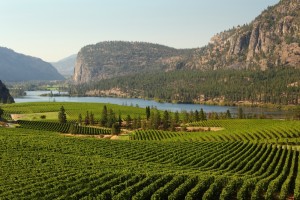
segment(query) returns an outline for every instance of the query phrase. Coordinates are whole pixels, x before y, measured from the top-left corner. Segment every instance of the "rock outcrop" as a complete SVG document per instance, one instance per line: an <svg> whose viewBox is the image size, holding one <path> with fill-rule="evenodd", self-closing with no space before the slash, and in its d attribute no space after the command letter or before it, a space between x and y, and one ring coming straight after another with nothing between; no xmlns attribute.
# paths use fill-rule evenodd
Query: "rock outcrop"
<svg viewBox="0 0 300 200"><path fill-rule="evenodd" d="M192 59L186 61L186 67L191 67L201 69L238 68L252 68L264 70L271 67L288 66L300 68L300 0L281 0L278 4L267 9L251 23L247 25L237 27L227 31L215 35L207 46L196 50L193 54Z"/></svg>
<svg viewBox="0 0 300 200"><path fill-rule="evenodd" d="M166 71L175 69L180 61L185 55L189 54L192 50L179 50L161 45L142 42L132 42L113 41L109 42L101 42L97 44L83 47L78 53L74 73L73 80L77 83L85 83L91 81L106 79L113 77L149 71L158 70Z"/></svg>
<svg viewBox="0 0 300 200"><path fill-rule="evenodd" d="M159 45L146 43L132 42L104 42L82 48L78 54L73 79L77 83L82 83L135 73L157 70L165 71L183 69L215 70L222 69L242 69L265 70L269 68L280 67L289 67L300 68L300 0L282 0L274 6L268 7L265 11L249 24L237 27L213 36L210 43L206 46L198 49L180 50Z"/></svg>
<svg viewBox="0 0 300 200"><path fill-rule="evenodd" d="M4 103L14 103L14 99L13 98L10 94L8 89L6 87L2 82L0 79L0 104L2 103L6 104Z"/></svg>

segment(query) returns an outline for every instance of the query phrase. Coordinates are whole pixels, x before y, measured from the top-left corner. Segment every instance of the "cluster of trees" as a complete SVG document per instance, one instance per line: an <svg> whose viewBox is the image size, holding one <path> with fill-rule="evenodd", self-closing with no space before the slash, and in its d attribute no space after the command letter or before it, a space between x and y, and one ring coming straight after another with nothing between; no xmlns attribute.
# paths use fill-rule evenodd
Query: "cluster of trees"
<svg viewBox="0 0 300 200"><path fill-rule="evenodd" d="M58 113L58 121L61 123L67 123L67 118L66 113L64 107L65 106L61 106L60 111Z"/></svg>
<svg viewBox="0 0 300 200"><path fill-rule="evenodd" d="M83 95L90 90L108 90L116 87L127 93L131 97L138 97L163 100L173 102L199 102L204 103L210 101L217 103L223 102L226 105L232 105L241 101L247 101L254 104L258 103L287 105L292 104L297 105L300 97L300 89L299 84L300 70L292 68L277 68L264 71L242 70L222 70L208 71L186 70L179 70L167 72L158 71L126 76L104 80L94 83L71 87L70 92L74 95Z"/></svg>
<svg viewBox="0 0 300 200"><path fill-rule="evenodd" d="M4 110L0 107L0 121L2 118L3 113L4 115Z"/></svg>
<svg viewBox="0 0 300 200"><path fill-rule="evenodd" d="M154 108L150 108L148 105L145 109L145 118L143 118L139 115L134 117L128 115L122 119L121 114L117 116L113 109L108 109L106 105L104 105L101 114L99 121L95 120L94 115L92 112L87 111L84 120L81 114L78 115L77 125L81 126L82 125L97 125L102 127L111 128L113 134L120 134L122 126L127 129L143 129L164 130L168 130L175 131L183 122L184 124L199 121L203 121L209 119L225 119L231 118L231 114L229 110L225 113L205 113L202 108L198 111L199 110L187 112L183 110L180 114L177 110L175 113L166 110L162 112ZM62 105L58 114L58 119L60 123L67 123L66 111Z"/></svg>

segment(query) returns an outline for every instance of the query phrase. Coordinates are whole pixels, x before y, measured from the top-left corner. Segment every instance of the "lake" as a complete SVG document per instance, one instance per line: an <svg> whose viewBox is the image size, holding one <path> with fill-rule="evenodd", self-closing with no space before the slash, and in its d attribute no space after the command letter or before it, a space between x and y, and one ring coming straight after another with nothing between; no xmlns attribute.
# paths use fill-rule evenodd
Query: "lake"
<svg viewBox="0 0 300 200"><path fill-rule="evenodd" d="M15 103L30 102L83 102L106 103L131 106L136 106L140 107L145 108L146 106L155 107L160 110L166 110L174 112L177 111L193 111L198 110L198 111L202 108L206 113L215 112L219 113L222 112L226 112L228 109L231 113L236 114L239 107L227 106L216 106L197 104L184 104L162 103L151 100L147 100L134 98L127 98L105 97L77 97L59 96L55 97L43 96L39 96L42 94L49 94L51 91L26 91L27 95L23 97L15 98ZM291 113L284 111L275 109L265 108L259 108L243 107L244 113L254 113L258 115L263 114L267 115L271 115L275 118L284 118ZM53 94L57 94L57 91L52 91Z"/></svg>

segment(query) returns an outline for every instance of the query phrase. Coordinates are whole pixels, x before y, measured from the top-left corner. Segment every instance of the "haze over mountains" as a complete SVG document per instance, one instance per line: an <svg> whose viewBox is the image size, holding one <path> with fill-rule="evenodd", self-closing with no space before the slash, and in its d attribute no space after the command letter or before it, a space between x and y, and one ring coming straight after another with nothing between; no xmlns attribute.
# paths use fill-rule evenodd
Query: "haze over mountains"
<svg viewBox="0 0 300 200"><path fill-rule="evenodd" d="M6 81L49 80L64 80L63 76L68 77L73 76L74 83L86 83L121 76L125 76L140 73L158 71L165 72L183 69L211 70L224 69L242 69L265 70L270 68L283 67L289 67L300 68L300 0L282 0L277 4L267 9L249 24L237 27L220 33L213 36L210 43L205 47L194 49L177 49L161 45L142 42L131 42L117 41L101 42L94 45L88 45L82 48L77 55L73 55L52 64L45 62L41 59L21 54L9 49L0 47L0 79Z"/></svg>
<svg viewBox="0 0 300 200"><path fill-rule="evenodd" d="M99 80L136 73L155 70L168 71L182 69L214 70L219 69L242 69L265 70L269 68L280 67L293 67L300 68L300 0L282 0L278 4L267 9L253 21L247 25L240 26L213 36L211 42L206 46L201 48L180 50L161 45L139 42L103 42L93 45L89 45L82 48L78 54L73 79L77 83L82 83Z"/></svg>
<svg viewBox="0 0 300 200"><path fill-rule="evenodd" d="M51 64L56 68L59 73L66 77L71 77L74 73L75 64L76 60L77 54L73 54L73 55L67 57L56 62L52 62Z"/></svg>
<svg viewBox="0 0 300 200"><path fill-rule="evenodd" d="M51 64L44 61L39 58L32 57L17 53L10 49L6 48L0 47L0 80L5 81L18 81L41 80L64 80L64 77L60 74L57 71Z"/></svg>

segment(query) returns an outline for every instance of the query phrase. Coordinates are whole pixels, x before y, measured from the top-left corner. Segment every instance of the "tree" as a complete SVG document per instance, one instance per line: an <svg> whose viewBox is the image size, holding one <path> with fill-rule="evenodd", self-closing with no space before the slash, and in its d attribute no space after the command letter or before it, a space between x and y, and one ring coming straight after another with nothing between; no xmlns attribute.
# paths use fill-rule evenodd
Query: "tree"
<svg viewBox="0 0 300 200"><path fill-rule="evenodd" d="M116 135L118 135L121 131L120 127L118 123L114 123L112 126L111 130L111 134Z"/></svg>
<svg viewBox="0 0 300 200"><path fill-rule="evenodd" d="M4 110L0 107L0 119L2 119L2 115L4 114Z"/></svg>
<svg viewBox="0 0 300 200"><path fill-rule="evenodd" d="M58 119L60 123L67 123L67 119L64 107L62 105L58 114Z"/></svg>
<svg viewBox="0 0 300 200"><path fill-rule="evenodd" d="M130 115L127 115L126 120L125 118L127 128L130 129L131 127L131 123L132 119Z"/></svg>
<svg viewBox="0 0 300 200"><path fill-rule="evenodd" d="M119 114L118 120L118 124L121 129L122 126L122 121L123 121L121 117L121 114Z"/></svg>
<svg viewBox="0 0 300 200"><path fill-rule="evenodd" d="M200 115L198 111L199 110L196 110L194 116L194 120L196 121L200 121Z"/></svg>
<svg viewBox="0 0 300 200"><path fill-rule="evenodd" d="M179 112L177 110L174 115L174 120L177 125L179 122Z"/></svg>
<svg viewBox="0 0 300 200"><path fill-rule="evenodd" d="M201 107L200 112L200 120L205 121L203 120L207 120L206 115Z"/></svg>
<svg viewBox="0 0 300 200"><path fill-rule="evenodd" d="M115 114L112 109L109 109L109 111L107 117L107 122L105 126L109 128L111 128L113 124L117 121Z"/></svg>
<svg viewBox="0 0 300 200"><path fill-rule="evenodd" d="M137 128L141 128L142 124L141 116L139 115L137 119Z"/></svg>
<svg viewBox="0 0 300 200"><path fill-rule="evenodd" d="M151 113L150 107L148 105L146 108L146 116L147 120L149 120Z"/></svg>
<svg viewBox="0 0 300 200"><path fill-rule="evenodd" d="M238 113L238 117L239 119L243 119L244 117L243 109L240 107L239 106Z"/></svg>
<svg viewBox="0 0 300 200"><path fill-rule="evenodd" d="M227 110L226 113L226 115L225 115L227 119L231 119L231 114L229 110Z"/></svg>
<svg viewBox="0 0 300 200"><path fill-rule="evenodd" d="M82 116L83 115L79 114L78 119L78 124L81 125L82 121Z"/></svg>
<svg viewBox="0 0 300 200"><path fill-rule="evenodd" d="M85 125L89 125L90 123L90 121L89 112L87 111L85 119Z"/></svg>
<svg viewBox="0 0 300 200"><path fill-rule="evenodd" d="M93 125L95 124L94 115L91 111L90 116L90 124Z"/></svg>
<svg viewBox="0 0 300 200"><path fill-rule="evenodd" d="M159 111L157 109L154 116L153 124L153 128L157 130L158 129L159 129L161 122L161 116Z"/></svg>
<svg viewBox="0 0 300 200"><path fill-rule="evenodd" d="M162 119L163 126L163 130L167 130L169 127L169 114L167 110L165 110L163 116L163 121Z"/></svg>
<svg viewBox="0 0 300 200"><path fill-rule="evenodd" d="M104 105L102 112L101 120L100 121L100 125L104 127L105 126L107 125L108 118L108 114L106 105Z"/></svg>

